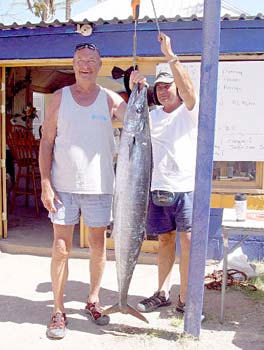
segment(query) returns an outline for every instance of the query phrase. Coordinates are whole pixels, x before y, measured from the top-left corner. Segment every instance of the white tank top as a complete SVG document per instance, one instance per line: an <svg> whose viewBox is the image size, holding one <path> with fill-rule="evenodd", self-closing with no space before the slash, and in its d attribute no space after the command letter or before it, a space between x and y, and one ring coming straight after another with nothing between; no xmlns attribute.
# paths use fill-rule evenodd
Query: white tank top
<svg viewBox="0 0 264 350"><path fill-rule="evenodd" d="M71 93L70 87L66 87L62 89L62 98L59 110L57 128L57 133L54 147L52 169L52 182L55 189L62 192L96 194L112 194L114 177L113 166L114 144L113 132L111 118L107 101L107 95L102 86L94 103L89 106L82 106L76 103Z"/></svg>

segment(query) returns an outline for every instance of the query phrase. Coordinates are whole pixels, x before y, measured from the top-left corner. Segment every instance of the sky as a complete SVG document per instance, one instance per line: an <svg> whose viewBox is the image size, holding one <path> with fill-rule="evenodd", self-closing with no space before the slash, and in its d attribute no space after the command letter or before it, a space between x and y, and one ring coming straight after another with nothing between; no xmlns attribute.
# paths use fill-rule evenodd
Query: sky
<svg viewBox="0 0 264 350"><path fill-rule="evenodd" d="M22 24L28 21L35 23L40 22L40 19L32 14L27 8L26 10L26 5L20 5L22 4L26 4L26 0L0 0L0 23L7 24L11 24L15 22ZM261 12L264 15L264 0L228 0L231 5L241 8L247 12L251 15L255 15ZM81 12L85 11L90 7L96 5L96 0L76 0L72 7L72 17ZM57 10L53 19L53 20L58 19L61 21L65 21L65 13L61 10Z"/></svg>
<svg viewBox="0 0 264 350"><path fill-rule="evenodd" d="M230 0L229 3L237 7L244 9L252 15L256 15L256 14L260 13L264 14L264 0Z"/></svg>
<svg viewBox="0 0 264 350"><path fill-rule="evenodd" d="M27 9L26 0L0 0L0 23L7 24L11 24L15 22L22 24L28 21L33 22L31 23L36 23L40 22L40 18L33 15L29 9ZM96 5L96 0L74 0L72 7L71 16L72 17L77 14L86 10L90 7ZM58 9L55 14L53 20L58 19L61 21L65 21L65 11ZM64 1L62 0L55 0L55 4Z"/></svg>

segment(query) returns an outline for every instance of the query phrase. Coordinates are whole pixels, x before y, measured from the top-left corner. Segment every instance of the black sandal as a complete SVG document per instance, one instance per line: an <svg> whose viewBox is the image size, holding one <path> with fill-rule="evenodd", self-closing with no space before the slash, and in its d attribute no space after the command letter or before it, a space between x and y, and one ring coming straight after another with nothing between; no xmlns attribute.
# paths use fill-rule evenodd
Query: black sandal
<svg viewBox="0 0 264 350"><path fill-rule="evenodd" d="M176 306L176 310L179 312L184 313L185 311L185 303L182 303L180 299L180 294L178 297L178 302Z"/></svg>
<svg viewBox="0 0 264 350"><path fill-rule="evenodd" d="M150 312L160 307L165 306L169 306L171 303L170 298L166 299L166 297L161 295L160 292L155 292L154 295L149 298L144 299L137 304L137 309L141 312Z"/></svg>

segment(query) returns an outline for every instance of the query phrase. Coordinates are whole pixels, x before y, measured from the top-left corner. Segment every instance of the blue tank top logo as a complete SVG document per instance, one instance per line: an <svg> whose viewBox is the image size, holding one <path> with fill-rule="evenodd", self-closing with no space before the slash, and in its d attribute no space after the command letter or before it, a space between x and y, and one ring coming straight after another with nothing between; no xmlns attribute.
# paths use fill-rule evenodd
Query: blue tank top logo
<svg viewBox="0 0 264 350"><path fill-rule="evenodd" d="M107 121L107 117L104 115L97 115L93 114L91 117L92 120L97 120L100 121L98 120L103 121Z"/></svg>

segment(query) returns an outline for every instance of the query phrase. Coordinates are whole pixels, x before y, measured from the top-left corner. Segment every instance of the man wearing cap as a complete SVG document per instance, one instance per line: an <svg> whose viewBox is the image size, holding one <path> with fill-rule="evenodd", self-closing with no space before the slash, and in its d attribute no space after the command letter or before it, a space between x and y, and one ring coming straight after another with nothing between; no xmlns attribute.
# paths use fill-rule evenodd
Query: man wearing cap
<svg viewBox="0 0 264 350"><path fill-rule="evenodd" d="M153 151L153 170L147 228L147 233L152 235L157 234L159 239L158 262L158 288L152 297L143 299L136 307L142 312L150 312L162 306L170 305L171 301L169 296L171 271L175 261L176 231L179 236L181 249L180 258L180 290L176 307L179 312L185 312L186 293L187 288L192 217L193 195L195 180L195 172L196 150L198 123L198 104L192 82L186 70L172 50L169 36L161 33L158 39L161 44L161 50L168 62L169 69L162 69L158 71L154 85L154 94L158 107L151 112L151 131Z"/></svg>

